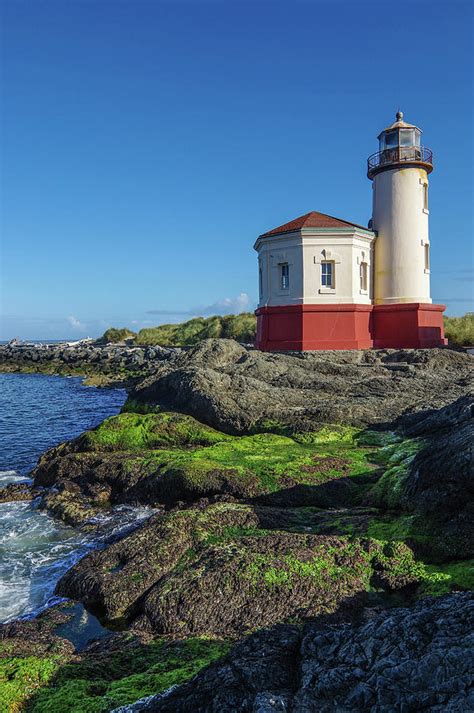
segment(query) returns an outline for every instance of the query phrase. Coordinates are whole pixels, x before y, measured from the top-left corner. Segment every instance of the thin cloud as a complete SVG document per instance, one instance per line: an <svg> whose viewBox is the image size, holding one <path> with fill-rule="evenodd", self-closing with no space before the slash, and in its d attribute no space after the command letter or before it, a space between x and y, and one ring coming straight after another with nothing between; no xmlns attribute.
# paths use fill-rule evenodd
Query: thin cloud
<svg viewBox="0 0 474 713"><path fill-rule="evenodd" d="M86 328L86 325L81 322L77 318L72 315L68 317L68 321L70 325L72 328L82 330Z"/></svg>
<svg viewBox="0 0 474 713"><path fill-rule="evenodd" d="M178 310L174 311L168 310L148 310L146 314L164 316L206 316L232 314L237 314L241 312L249 311L254 308L254 304L247 293L242 292L234 298L225 297L207 305L195 307L188 310Z"/></svg>

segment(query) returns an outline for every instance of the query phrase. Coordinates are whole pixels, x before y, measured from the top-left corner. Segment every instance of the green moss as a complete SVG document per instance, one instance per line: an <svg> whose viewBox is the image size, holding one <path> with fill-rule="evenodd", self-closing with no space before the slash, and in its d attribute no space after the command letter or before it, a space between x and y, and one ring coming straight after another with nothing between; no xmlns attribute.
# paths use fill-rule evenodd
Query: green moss
<svg viewBox="0 0 474 713"><path fill-rule="evenodd" d="M218 442L227 440L231 438L203 424L191 417L173 413L145 414L123 413L117 416L111 417L102 422L95 430L87 432L84 437L84 444L87 449L110 450L151 450L161 448L211 445Z"/></svg>
<svg viewBox="0 0 474 713"><path fill-rule="evenodd" d="M384 570L386 577L394 581L402 579L408 582L419 581L423 580L426 575L426 572L424 563L415 559L413 552L405 543L396 541L381 542L382 547L381 551L377 551L374 556L374 562L376 566L380 567Z"/></svg>
<svg viewBox="0 0 474 713"><path fill-rule="evenodd" d="M309 432L297 433L293 435L294 440L302 444L320 445L327 444L332 445L336 444L347 445L354 445L354 440L361 430L354 427L339 425L333 426L326 426L314 432Z"/></svg>
<svg viewBox="0 0 474 713"><path fill-rule="evenodd" d="M367 529L367 535L376 539L383 540L399 540L404 541L412 537L413 533L412 531L414 516L400 516L402 517L392 518L388 517L384 518L372 518Z"/></svg>
<svg viewBox="0 0 474 713"><path fill-rule="evenodd" d="M363 446L383 447L392 445L401 441L402 437L397 433L390 431L381 431L365 430L367 431L362 431L355 435L355 439L358 445Z"/></svg>
<svg viewBox="0 0 474 713"><path fill-rule="evenodd" d="M361 546L359 542L350 542L348 539L342 547L329 547L322 545L314 551L314 554L306 559L301 559L291 554L283 555L254 553L242 572L242 576L251 579L256 587L264 586L268 588L295 586L297 580L303 580L309 578L322 587L331 585L331 581L337 582L339 587L342 583L359 577L366 581L367 588L372 574L371 564L371 556Z"/></svg>
<svg viewBox="0 0 474 713"><path fill-rule="evenodd" d="M401 495L404 481L409 469L409 467L419 451L425 446L425 442L421 439L407 439L407 440L380 448L377 452L373 454L372 459L377 463L388 466L383 474L371 491L371 499L374 505L384 508L391 509L395 509L401 506Z"/></svg>
<svg viewBox="0 0 474 713"><path fill-rule="evenodd" d="M0 713L8 713L19 710L18 705L29 698L38 688L47 684L52 678L59 666L60 657L50 657L42 658L34 656L30 656L22 658L14 657L0 659Z"/></svg>
<svg viewBox="0 0 474 713"><path fill-rule="evenodd" d="M5 706L1 711L17 710L20 705L28 701L27 709L33 713L58 713L62 711L73 711L77 713L105 713L115 708L135 701L145 696L163 691L173 685L185 682L205 666L224 655L230 646L225 642L202 639L190 639L182 642L169 642L158 640L146 645L124 646L121 652L98 657L90 656L77 663L70 663L60 667L56 660L38 659L34 664L28 659L20 659L21 670L15 670L17 682L16 688L10 692L3 685L2 692L6 691L9 697L2 700ZM9 668L7 674L13 671Z"/></svg>
<svg viewBox="0 0 474 713"><path fill-rule="evenodd" d="M353 442L358 429L337 426L333 428L326 427L315 433L298 433L291 436L274 433L261 433L239 437L222 433L186 415L166 412L143 414L126 412L104 421L98 428L83 435L80 445L84 451L125 451L124 464L132 474L140 469L145 477L153 472L161 474L164 488L168 478L170 492L178 480L188 489L203 493L215 489L243 495L255 495L274 492L284 487L300 484L315 485L343 476L359 479L362 484L365 475L372 472L368 459L373 449L358 446Z"/></svg>
<svg viewBox="0 0 474 713"><path fill-rule="evenodd" d="M425 572L424 582L420 590L420 596L438 596L449 592L453 590L474 590L474 559L469 560L454 562L442 565L426 565Z"/></svg>

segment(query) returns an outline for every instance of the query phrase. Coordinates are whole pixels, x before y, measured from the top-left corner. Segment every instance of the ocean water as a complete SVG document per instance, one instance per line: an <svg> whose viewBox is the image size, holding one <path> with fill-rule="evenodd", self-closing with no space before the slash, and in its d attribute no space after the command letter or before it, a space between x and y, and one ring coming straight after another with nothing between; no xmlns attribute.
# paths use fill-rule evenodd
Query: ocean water
<svg viewBox="0 0 474 713"><path fill-rule="evenodd" d="M98 424L106 417L118 413L126 398L125 390L119 389L100 389L83 386L80 379L44 375L0 374L0 487L12 482L28 481L28 474L44 450L61 442L78 436L81 432ZM92 548L102 544L97 539L60 524L38 509L38 502L0 503L0 622L20 616L29 616L54 602L53 591L58 578L80 557ZM101 518L104 538L131 527L140 519L151 514L145 509L119 507L115 513Z"/></svg>

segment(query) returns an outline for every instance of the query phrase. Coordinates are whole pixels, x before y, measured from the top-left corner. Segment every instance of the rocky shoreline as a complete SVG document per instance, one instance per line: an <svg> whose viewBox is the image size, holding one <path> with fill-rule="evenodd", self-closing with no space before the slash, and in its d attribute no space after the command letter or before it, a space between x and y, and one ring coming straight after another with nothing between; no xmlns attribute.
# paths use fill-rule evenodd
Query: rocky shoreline
<svg viewBox="0 0 474 713"><path fill-rule="evenodd" d="M0 347L0 370L93 370L108 383L126 383L130 395L122 413L79 437L45 453L32 473L33 485L4 489L1 499L39 497L47 512L76 527L87 528L96 514L120 504L147 505L157 509L153 516L123 538L85 556L59 580L56 591L94 614L112 633L78 651L64 637L69 604L52 609L34 620L0 626L0 656L16 685L10 700L38 713L49 710L111 711L125 704L126 710L187 711L262 711L469 710L470 704L468 618L472 616L473 554L472 548L474 407L472 357L456 350L376 350L298 355L262 354L230 340L208 340L188 350L115 347Z"/></svg>
<svg viewBox="0 0 474 713"><path fill-rule="evenodd" d="M158 363L164 359L168 359L177 352L179 348L147 347L133 347L121 345L101 345L94 342L86 342L74 345L65 343L55 344L11 344L0 345L0 371L16 373L39 373L80 376L85 377L85 384L97 386L129 386L134 380L153 373Z"/></svg>

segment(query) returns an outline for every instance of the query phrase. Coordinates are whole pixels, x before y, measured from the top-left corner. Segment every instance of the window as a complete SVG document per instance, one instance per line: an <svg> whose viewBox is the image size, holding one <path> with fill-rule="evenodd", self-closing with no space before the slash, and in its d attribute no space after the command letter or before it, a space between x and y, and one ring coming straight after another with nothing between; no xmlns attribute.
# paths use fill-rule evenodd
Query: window
<svg viewBox="0 0 474 713"><path fill-rule="evenodd" d="M424 243L424 260L425 270L428 271L430 270L430 247L428 243Z"/></svg>
<svg viewBox="0 0 474 713"><path fill-rule="evenodd" d="M368 266L366 262L361 262L360 265L360 289L363 291L367 291L368 287L368 278L367 280L368 272Z"/></svg>
<svg viewBox="0 0 474 713"><path fill-rule="evenodd" d="M259 296L260 300L262 299L263 295L263 276L262 269L263 268L259 267Z"/></svg>
<svg viewBox="0 0 474 713"><path fill-rule="evenodd" d="M322 261L321 264L321 283L322 287L334 289L334 261Z"/></svg>
<svg viewBox="0 0 474 713"><path fill-rule="evenodd" d="M410 129L400 129L400 146L405 147L410 147L415 145L414 130Z"/></svg>
<svg viewBox="0 0 474 713"><path fill-rule="evenodd" d="M423 192L423 206L424 210L428 210L428 186L427 182L422 184Z"/></svg>
<svg viewBox="0 0 474 713"><path fill-rule="evenodd" d="M395 131L387 132L385 135L385 148L388 149L394 148L398 147L399 139L398 132L396 129Z"/></svg>
<svg viewBox="0 0 474 713"><path fill-rule="evenodd" d="M288 263L282 263L280 266L280 285L282 290L288 290L289 288L289 267Z"/></svg>

